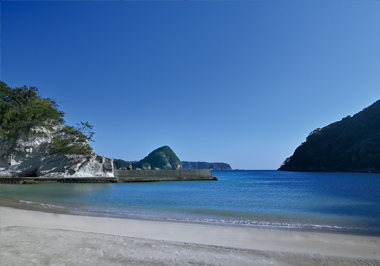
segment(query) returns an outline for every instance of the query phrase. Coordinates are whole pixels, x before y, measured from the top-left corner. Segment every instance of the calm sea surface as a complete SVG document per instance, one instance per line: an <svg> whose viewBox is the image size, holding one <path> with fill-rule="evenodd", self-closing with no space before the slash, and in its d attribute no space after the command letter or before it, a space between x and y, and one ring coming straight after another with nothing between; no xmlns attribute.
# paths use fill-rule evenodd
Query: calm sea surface
<svg viewBox="0 0 380 266"><path fill-rule="evenodd" d="M0 198L16 200L24 204L47 204L67 209L119 215L132 218L184 221L252 226L311 229L358 232L380 235L380 174L340 173L314 173L271 171L213 171L213 175L219 177L219 181L191 181L139 183L103 184L55 184L21 185L0 184Z"/></svg>

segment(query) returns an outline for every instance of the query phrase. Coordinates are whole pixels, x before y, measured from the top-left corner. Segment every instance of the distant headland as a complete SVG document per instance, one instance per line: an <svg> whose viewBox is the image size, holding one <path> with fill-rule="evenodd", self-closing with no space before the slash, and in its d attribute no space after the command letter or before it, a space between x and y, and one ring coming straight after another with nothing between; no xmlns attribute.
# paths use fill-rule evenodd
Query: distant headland
<svg viewBox="0 0 380 266"><path fill-rule="evenodd" d="M339 121L324 127L313 130L308 136L305 142L296 149L291 157L287 158L279 170L292 171L323 171L346 172L373 172L380 173L380 100L353 116L348 116Z"/></svg>

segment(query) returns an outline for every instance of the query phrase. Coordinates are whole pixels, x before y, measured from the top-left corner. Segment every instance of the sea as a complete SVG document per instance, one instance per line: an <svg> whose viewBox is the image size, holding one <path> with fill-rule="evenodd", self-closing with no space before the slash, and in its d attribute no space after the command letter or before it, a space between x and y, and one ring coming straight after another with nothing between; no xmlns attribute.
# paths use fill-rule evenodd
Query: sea
<svg viewBox="0 0 380 266"><path fill-rule="evenodd" d="M213 176L219 177L219 181L179 181L135 183L87 184L66 183L62 184L40 184L30 185L0 184L0 199L16 201L22 206L37 205L58 209L85 212L94 215L105 215L129 218L184 222L280 229L312 230L373 235L380 235L380 174L362 173L327 173L245 170L232 170L230 171L212 171Z"/></svg>

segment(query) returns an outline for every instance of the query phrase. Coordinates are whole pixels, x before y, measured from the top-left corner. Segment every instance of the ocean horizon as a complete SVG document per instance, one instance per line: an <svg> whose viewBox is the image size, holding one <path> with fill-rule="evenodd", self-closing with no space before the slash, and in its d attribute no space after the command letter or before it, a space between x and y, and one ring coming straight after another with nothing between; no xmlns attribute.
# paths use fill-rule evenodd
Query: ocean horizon
<svg viewBox="0 0 380 266"><path fill-rule="evenodd" d="M219 177L219 181L174 181L139 183L83 184L66 183L62 184L42 184L34 185L0 184L0 198L17 202L22 205L40 205L58 209L84 212L102 215L114 215L127 218L145 219L246 226L269 228L310 230L380 235L380 174L358 173L336 173L290 172L271 170L227 170L223 171L212 171L213 176Z"/></svg>

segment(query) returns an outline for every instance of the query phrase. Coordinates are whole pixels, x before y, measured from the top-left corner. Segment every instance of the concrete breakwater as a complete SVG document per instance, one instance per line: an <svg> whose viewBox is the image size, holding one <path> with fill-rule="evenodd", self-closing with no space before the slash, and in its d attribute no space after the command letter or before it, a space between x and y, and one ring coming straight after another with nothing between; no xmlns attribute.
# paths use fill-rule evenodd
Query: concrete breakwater
<svg viewBox="0 0 380 266"><path fill-rule="evenodd" d="M115 170L114 175L122 182L142 182L165 181L172 181L195 180L217 180L217 177L213 177L211 171L212 170L202 170Z"/></svg>
<svg viewBox="0 0 380 266"><path fill-rule="evenodd" d="M217 180L217 177L212 176L211 170L114 170L115 177L79 177L67 178L58 177L60 178L48 177L0 177L0 183L17 184L26 184L49 183L112 183L135 182L144 182L167 181L204 180Z"/></svg>

